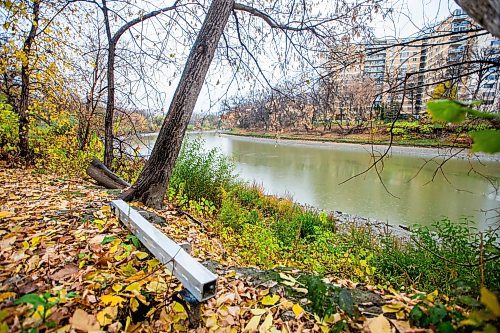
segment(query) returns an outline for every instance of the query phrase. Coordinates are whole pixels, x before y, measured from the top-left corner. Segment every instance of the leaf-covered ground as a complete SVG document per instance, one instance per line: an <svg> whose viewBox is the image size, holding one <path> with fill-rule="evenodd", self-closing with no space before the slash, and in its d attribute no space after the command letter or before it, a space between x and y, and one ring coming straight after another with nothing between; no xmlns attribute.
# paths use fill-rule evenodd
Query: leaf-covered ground
<svg viewBox="0 0 500 333"><path fill-rule="evenodd" d="M408 313L416 301L407 295L365 287L383 300L376 310L369 300L356 305L356 315L337 309L323 317L305 310L313 308L307 289L293 270L279 274L277 281L262 281L240 269L244 262L225 250L223 244L205 227L171 207L158 212L167 222L159 228L169 237L180 243L187 242L191 244L193 256L199 260L214 263L219 277L216 297L203 304L198 328L189 330L186 310L174 298L182 286L130 233L111 213L109 202L115 195L82 179L71 179L42 174L30 169L10 169L0 164L0 332L38 331L79 332L110 331L147 332L196 331L236 332L245 331L276 332L327 332L333 329L375 332L409 331ZM327 278L322 283L349 288L357 287L353 282ZM428 301L433 301L435 294L426 296ZM294 292L292 297L289 292L291 288Z"/></svg>

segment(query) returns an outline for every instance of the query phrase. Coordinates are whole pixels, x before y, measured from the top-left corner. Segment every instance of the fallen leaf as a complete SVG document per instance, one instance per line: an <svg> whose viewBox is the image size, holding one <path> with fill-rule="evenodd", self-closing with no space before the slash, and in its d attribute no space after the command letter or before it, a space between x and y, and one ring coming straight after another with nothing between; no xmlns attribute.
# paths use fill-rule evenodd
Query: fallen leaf
<svg viewBox="0 0 500 333"><path fill-rule="evenodd" d="M260 327L259 330L260 333L264 333L269 332L269 331L273 325L273 315L270 313L269 312Z"/></svg>
<svg viewBox="0 0 500 333"><path fill-rule="evenodd" d="M99 322L101 326L105 326L111 324L114 320L116 317L118 312L118 308L115 306L111 306L113 307L107 307L101 311L100 310L97 314L97 319Z"/></svg>
<svg viewBox="0 0 500 333"><path fill-rule="evenodd" d="M292 308L292 310L296 316L297 317L301 315L304 311L302 307L298 304L294 304Z"/></svg>
<svg viewBox="0 0 500 333"><path fill-rule="evenodd" d="M276 304L279 301L280 297L279 295L272 295L274 296L266 295L261 301L261 302L263 305L267 305L271 306Z"/></svg>
<svg viewBox="0 0 500 333"><path fill-rule="evenodd" d="M253 316L248 322L243 331L244 332L256 332L258 328L259 322L260 324L261 315L255 315L257 316Z"/></svg>
<svg viewBox="0 0 500 333"><path fill-rule="evenodd" d="M79 270L77 266L73 264L69 264L49 277L53 280L58 281L64 280L73 275L79 272L77 271Z"/></svg>
<svg viewBox="0 0 500 333"><path fill-rule="evenodd" d="M392 333L390 322L382 314L377 317L368 320L368 327L371 333Z"/></svg>
<svg viewBox="0 0 500 333"><path fill-rule="evenodd" d="M252 309L250 310L252 314L256 316L261 315L267 312L267 310L265 309Z"/></svg>
<svg viewBox="0 0 500 333"><path fill-rule="evenodd" d="M141 260L142 260L148 257L149 255L148 253L144 252L139 252L135 254L138 259Z"/></svg>
<svg viewBox="0 0 500 333"><path fill-rule="evenodd" d="M125 299L119 296L113 295L109 295L103 295L101 298L101 303L103 303L105 305L109 305L113 306L120 305L125 301Z"/></svg>
<svg viewBox="0 0 500 333"><path fill-rule="evenodd" d="M73 315L70 319L71 328L77 330L85 332L94 332L100 330L100 326L97 320L96 316L87 313L83 310L79 309L76 309Z"/></svg>

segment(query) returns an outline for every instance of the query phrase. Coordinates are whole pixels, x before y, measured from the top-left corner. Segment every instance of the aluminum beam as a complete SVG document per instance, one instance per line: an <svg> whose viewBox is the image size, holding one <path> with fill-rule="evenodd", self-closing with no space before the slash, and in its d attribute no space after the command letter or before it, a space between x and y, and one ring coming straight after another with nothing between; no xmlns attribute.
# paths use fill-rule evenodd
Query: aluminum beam
<svg viewBox="0 0 500 333"><path fill-rule="evenodd" d="M122 200L113 200L111 203L112 210L121 222L130 229L130 230L153 255L170 270L173 274L194 297L200 302L204 301L216 295L216 287L217 275L214 274L188 254L182 247L169 238L149 222L136 210Z"/></svg>

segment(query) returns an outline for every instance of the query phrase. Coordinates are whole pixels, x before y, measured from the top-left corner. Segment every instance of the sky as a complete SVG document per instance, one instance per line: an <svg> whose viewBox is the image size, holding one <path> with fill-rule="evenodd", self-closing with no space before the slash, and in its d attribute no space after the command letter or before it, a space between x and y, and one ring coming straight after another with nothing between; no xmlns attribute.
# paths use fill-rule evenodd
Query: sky
<svg viewBox="0 0 500 333"><path fill-rule="evenodd" d="M415 35L424 28L431 27L448 17L455 9L460 8L453 0L390 0L389 5L394 8L394 12L389 16L384 18L380 16L374 19L373 23L374 33L376 37L381 38L385 37L400 38L410 37ZM201 93L194 111L195 113L214 112L219 112L219 105L213 106L209 111L210 99L215 100L218 92L213 90L209 92L205 86ZM235 87L229 87L229 95L232 93L237 93ZM334 0L325 0L325 6L327 6ZM207 81L212 80L208 76Z"/></svg>
<svg viewBox="0 0 500 333"><path fill-rule="evenodd" d="M379 38L401 38L414 36L421 30L432 26L441 21L451 14L455 9L459 8L453 0L388 0L388 6L394 9L387 17L376 16L371 24L373 28L375 36ZM243 91L250 90L254 84L249 80L241 80L239 85L232 83L231 85L227 84L231 80L232 76L231 71L224 68L219 64L214 61L205 82L205 84L199 97L195 109L194 113L217 113L220 108L220 102L224 97L239 94ZM164 82L159 82L160 89L164 91L165 103L162 113L166 113L174 93L180 77L180 72L175 79ZM262 60L261 66L271 68L275 65L267 58ZM335 0L316 0L320 3L323 2L324 6L332 6Z"/></svg>

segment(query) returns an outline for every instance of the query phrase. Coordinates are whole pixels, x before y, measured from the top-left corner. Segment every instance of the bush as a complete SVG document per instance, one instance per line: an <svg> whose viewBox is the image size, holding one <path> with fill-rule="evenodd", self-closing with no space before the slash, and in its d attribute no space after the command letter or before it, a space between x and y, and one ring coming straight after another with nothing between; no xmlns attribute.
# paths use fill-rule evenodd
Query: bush
<svg viewBox="0 0 500 333"><path fill-rule="evenodd" d="M190 200L200 201L204 199L208 200L214 204L217 208L221 207L222 201L222 195L224 190L229 190L235 177L234 172L234 164L217 149L213 149L207 152L203 151L203 141L200 137L192 141L188 141L183 145L172 174L169 185L170 190L175 193L182 192Z"/></svg>
<svg viewBox="0 0 500 333"><path fill-rule="evenodd" d="M91 137L88 145L85 150L80 150L77 133L77 124L72 122L60 124L55 121L50 126L45 124L32 127L30 133L30 145L34 155L36 168L56 173L65 172L63 173L81 175L85 173L85 167L89 164L93 157L101 155L103 150L102 143L96 134Z"/></svg>
<svg viewBox="0 0 500 333"><path fill-rule="evenodd" d="M9 154L17 152L18 138L18 133L19 121L18 117L16 113L12 111L12 107L8 104L7 104L3 98L0 98L0 156Z"/></svg>
<svg viewBox="0 0 500 333"><path fill-rule="evenodd" d="M411 235L412 243L402 244L392 239L386 239L382 241L381 250L376 256L374 263L377 269L379 279L387 281L399 286L412 285L425 291L439 290L448 293L452 291L477 294L479 290L480 280L479 260L481 243L480 234L471 227L471 222L466 219L459 222L451 222L447 218L432 225L432 229L424 226L413 228ZM500 285L500 266L499 259L493 259L486 262L484 271L486 286L492 290L497 291ZM494 258L498 253L496 246L499 237L492 231L483 233L483 258Z"/></svg>

